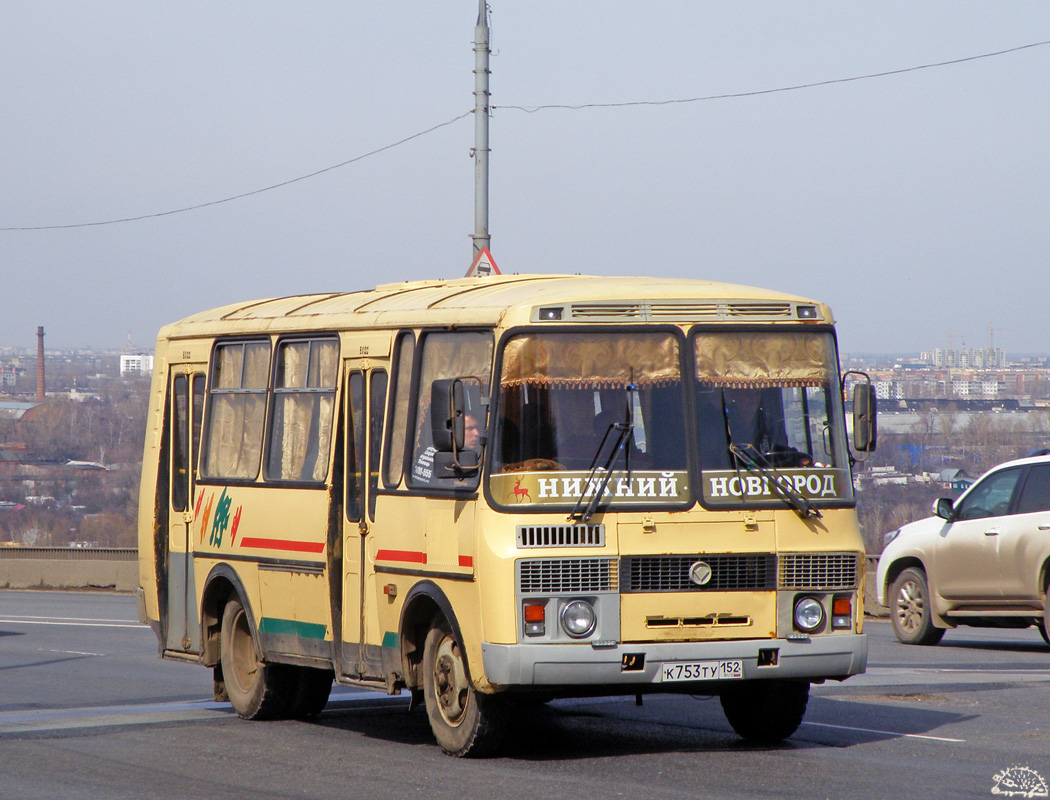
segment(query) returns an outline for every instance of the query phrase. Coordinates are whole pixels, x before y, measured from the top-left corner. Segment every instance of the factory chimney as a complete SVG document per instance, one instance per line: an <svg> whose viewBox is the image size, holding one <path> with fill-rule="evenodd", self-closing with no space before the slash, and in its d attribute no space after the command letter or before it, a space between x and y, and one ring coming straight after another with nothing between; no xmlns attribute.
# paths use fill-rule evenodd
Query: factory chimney
<svg viewBox="0 0 1050 800"><path fill-rule="evenodd" d="M44 326L39 326L37 330L37 337L38 341L37 348L37 366L36 399L39 403L45 401L45 377L44 354Z"/></svg>

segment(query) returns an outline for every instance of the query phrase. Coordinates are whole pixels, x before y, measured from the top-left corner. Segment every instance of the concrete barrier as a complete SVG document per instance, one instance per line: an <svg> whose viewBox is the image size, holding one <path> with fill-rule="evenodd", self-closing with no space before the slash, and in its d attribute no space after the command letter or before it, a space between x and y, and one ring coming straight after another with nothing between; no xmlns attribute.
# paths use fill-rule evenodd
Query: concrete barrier
<svg viewBox="0 0 1050 800"><path fill-rule="evenodd" d="M134 592L138 585L137 549L97 548L20 548L0 548L0 588L13 589L65 589L92 588L109 589L121 592ZM888 617L888 609L876 603L875 580L878 557L868 555L867 560L867 577L865 597L865 610L869 616Z"/></svg>
<svg viewBox="0 0 1050 800"><path fill-rule="evenodd" d="M95 588L121 592L134 592L138 584L137 549L97 548L0 547L0 588L13 589L74 589Z"/></svg>

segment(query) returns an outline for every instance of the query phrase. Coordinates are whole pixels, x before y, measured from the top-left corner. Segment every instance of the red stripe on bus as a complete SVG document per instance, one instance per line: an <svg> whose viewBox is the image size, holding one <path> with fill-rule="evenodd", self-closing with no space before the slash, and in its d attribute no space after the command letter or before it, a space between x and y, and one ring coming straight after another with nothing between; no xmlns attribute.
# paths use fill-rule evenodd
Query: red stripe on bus
<svg viewBox="0 0 1050 800"><path fill-rule="evenodd" d="M325 542L308 542L261 538L244 537L241 546L246 547L312 553L323 553Z"/></svg>
<svg viewBox="0 0 1050 800"><path fill-rule="evenodd" d="M428 563L426 553L415 551L379 550L376 555L376 560L406 562L424 564Z"/></svg>

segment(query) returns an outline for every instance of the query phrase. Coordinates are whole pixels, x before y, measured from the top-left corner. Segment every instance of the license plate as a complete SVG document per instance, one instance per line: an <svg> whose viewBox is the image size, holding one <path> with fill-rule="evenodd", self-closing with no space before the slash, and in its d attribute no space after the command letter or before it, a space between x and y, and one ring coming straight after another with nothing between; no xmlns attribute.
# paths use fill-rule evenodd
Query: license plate
<svg viewBox="0 0 1050 800"><path fill-rule="evenodd" d="M730 660L683 662L669 662L661 665L660 676L660 682L717 680L732 679L743 679L742 661L737 659Z"/></svg>

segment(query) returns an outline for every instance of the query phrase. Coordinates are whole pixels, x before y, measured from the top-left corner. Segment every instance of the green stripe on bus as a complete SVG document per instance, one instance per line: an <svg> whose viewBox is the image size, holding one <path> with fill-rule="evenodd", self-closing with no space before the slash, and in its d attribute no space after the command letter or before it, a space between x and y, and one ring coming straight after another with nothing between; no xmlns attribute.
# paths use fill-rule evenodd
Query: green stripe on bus
<svg viewBox="0 0 1050 800"><path fill-rule="evenodd" d="M326 632L326 626L321 624L308 623L285 619L263 617L259 629L261 633L280 635L291 635L303 638L319 639L324 640Z"/></svg>
<svg viewBox="0 0 1050 800"><path fill-rule="evenodd" d="M394 648L398 648L398 634L392 631L386 631L382 643L382 647Z"/></svg>

